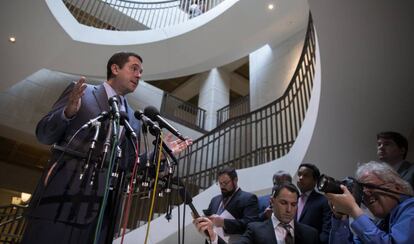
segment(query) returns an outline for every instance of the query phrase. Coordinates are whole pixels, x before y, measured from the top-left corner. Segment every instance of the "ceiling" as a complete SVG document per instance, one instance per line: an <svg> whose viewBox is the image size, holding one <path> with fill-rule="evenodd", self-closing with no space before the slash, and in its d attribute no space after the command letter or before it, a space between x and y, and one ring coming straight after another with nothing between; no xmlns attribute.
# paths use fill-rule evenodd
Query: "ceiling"
<svg viewBox="0 0 414 244"><path fill-rule="evenodd" d="M224 66L234 61L242 60L231 70L249 80L249 71L248 54L268 42L277 43L283 41L307 23L308 9L307 0L281 0L274 13L265 12L268 0L252 0L226 1L235 3L226 12L219 15L210 11L196 21L187 24L188 30L173 35L171 31L163 30L165 37L152 42L144 42L134 45L97 45L74 39L64 29L61 22L57 22L53 13L47 4L58 4L62 1L34 1L16 0L3 5L0 11L0 22L7 23L0 30L3 43L0 48L3 56L9 58L1 60L0 70L3 75L0 85L0 114L7 123L0 123L0 160L12 164L16 164L37 170L43 168L49 153L47 147L38 144L34 135L36 122L49 110L42 104L50 104L50 100L56 100L56 94L44 92L41 97L33 97L15 109L27 116L19 120L7 121L15 111L10 110L13 89L30 94L32 89L45 86L50 90L66 86L71 76L86 75L96 81L102 79L107 58L113 52L121 50L138 52L145 57L145 74L143 78L152 84L166 91L172 91L196 74L218 66ZM89 31L85 36L101 36L100 31L85 27L71 26L75 29L80 28ZM18 90L23 79L31 78L34 86ZM133 39L138 40L147 38L145 32L137 32ZM132 33L117 32L112 38L120 39ZM44 69L57 71L40 76L35 74ZM4 41L12 34L18 39L15 43ZM246 18L241 13L249 13L253 18ZM236 99L239 95L231 92L232 100ZM228 32L230 29L232 33L228 35L217 34ZM184 24L177 29L186 29ZM48 81L40 84L39 79ZM72 23L69 16L68 23ZM155 35L153 31L148 35Z"/></svg>

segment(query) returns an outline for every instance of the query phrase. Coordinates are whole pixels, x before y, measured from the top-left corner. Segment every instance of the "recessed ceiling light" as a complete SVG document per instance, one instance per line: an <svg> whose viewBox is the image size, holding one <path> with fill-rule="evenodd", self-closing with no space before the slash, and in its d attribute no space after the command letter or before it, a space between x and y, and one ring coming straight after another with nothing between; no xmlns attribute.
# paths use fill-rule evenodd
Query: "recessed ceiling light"
<svg viewBox="0 0 414 244"><path fill-rule="evenodd" d="M268 4L268 9L271 10L275 7L274 6L273 4Z"/></svg>
<svg viewBox="0 0 414 244"><path fill-rule="evenodd" d="M10 35L8 39L9 39L9 42L14 43L16 42L16 37L14 35Z"/></svg>

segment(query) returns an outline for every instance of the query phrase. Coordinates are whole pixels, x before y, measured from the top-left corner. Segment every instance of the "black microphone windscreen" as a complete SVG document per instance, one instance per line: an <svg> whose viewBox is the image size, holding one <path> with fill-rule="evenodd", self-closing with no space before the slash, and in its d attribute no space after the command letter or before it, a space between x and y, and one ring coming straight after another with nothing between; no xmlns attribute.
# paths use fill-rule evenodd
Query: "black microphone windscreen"
<svg viewBox="0 0 414 244"><path fill-rule="evenodd" d="M156 108L152 106L147 106L144 110L144 114L149 118L152 120L156 121L157 119L156 120L157 115L161 115L160 114L157 108Z"/></svg>
<svg viewBox="0 0 414 244"><path fill-rule="evenodd" d="M109 98L108 101L111 106L113 103L114 102L118 104L119 104L119 100L118 100L117 96L113 96Z"/></svg>
<svg viewBox="0 0 414 244"><path fill-rule="evenodd" d="M188 204L192 203L192 198L189 193L186 189L185 187L181 187L180 186L179 191L180 196L185 203L185 204L189 205Z"/></svg>
<svg viewBox="0 0 414 244"><path fill-rule="evenodd" d="M126 120L129 121L129 119L128 114L124 111L120 111L120 114L121 118Z"/></svg>
<svg viewBox="0 0 414 244"><path fill-rule="evenodd" d="M134 112L134 115L136 119L141 120L141 117L143 113L141 110L138 110Z"/></svg>

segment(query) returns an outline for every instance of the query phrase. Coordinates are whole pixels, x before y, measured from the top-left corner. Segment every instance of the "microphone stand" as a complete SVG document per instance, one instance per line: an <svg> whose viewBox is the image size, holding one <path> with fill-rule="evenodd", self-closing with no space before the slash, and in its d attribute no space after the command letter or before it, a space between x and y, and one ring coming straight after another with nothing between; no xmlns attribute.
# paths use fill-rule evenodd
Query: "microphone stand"
<svg viewBox="0 0 414 244"><path fill-rule="evenodd" d="M112 213L114 204L113 201L116 200L114 195L110 196L111 186L111 181L113 174L113 170L115 165L114 161L118 162L123 152L119 148L118 143L119 121L120 120L119 111L116 104L111 105L111 109L109 126L106 138L104 145L103 154L103 158L101 164L101 169L106 161L107 153L111 145L112 140L112 148L119 149L115 152L116 154L116 159L113 158L115 155L111 154L106 174L105 181L105 185L104 194L101 206L99 211L98 220L95 230L94 244L97 244L100 237L100 232L102 231L102 227L104 219L108 220L108 225L111 225L112 219L114 213ZM112 241L113 236L109 232L106 236L106 241L110 240ZM105 216L105 212L109 211L108 217ZM111 209L106 208L108 204ZM112 181L116 184L116 180Z"/></svg>
<svg viewBox="0 0 414 244"><path fill-rule="evenodd" d="M92 156L92 154L96 146L96 143L99 135L101 123L102 122L96 121L95 126L95 133L92 139L90 147L88 151L87 158L80 175L79 179L82 180L84 175L86 174L89 168L89 164Z"/></svg>
<svg viewBox="0 0 414 244"><path fill-rule="evenodd" d="M121 169L118 174L118 166L122 155L122 151L117 145L117 156L116 161L117 167L116 171L112 173L112 199L110 199L110 203L108 205L109 209L109 220L107 233L107 237L105 243L107 244L111 244L113 241L114 232L117 225L116 220L117 222L117 216L119 215L122 195L122 191L124 184L125 175L125 171Z"/></svg>

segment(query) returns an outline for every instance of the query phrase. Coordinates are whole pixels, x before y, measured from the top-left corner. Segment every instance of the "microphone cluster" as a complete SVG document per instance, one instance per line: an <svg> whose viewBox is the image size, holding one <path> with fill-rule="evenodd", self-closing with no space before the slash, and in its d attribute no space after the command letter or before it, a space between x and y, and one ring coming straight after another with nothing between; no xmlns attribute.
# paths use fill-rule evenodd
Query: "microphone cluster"
<svg viewBox="0 0 414 244"><path fill-rule="evenodd" d="M102 154L100 168L102 168L106 161L112 142L113 135L117 133L117 129L113 121L119 121L119 124L124 127L125 134L138 141L138 136L129 122L128 114L119 108L120 103L117 96L112 96L108 101L111 110L103 112L83 125L80 129L95 128L95 135L90 149L88 152L88 157L80 175L80 179L82 179L88 169L92 153L95 148L95 144L97 140L101 124L107 120L112 120L109 124ZM147 189L151 189L154 182L156 169L155 162L151 162L150 157L157 157L155 150L153 154L154 155L148 154L148 144L146 136L146 132L148 131L156 137L160 136L161 129L165 129L169 131L178 138L185 141L185 139L182 134L162 117L157 109L153 106L149 106L144 109L144 111L138 110L134 112L134 117L142 122L142 128L144 136L144 144L146 148L147 156L147 161L139 166L140 176L136 180L141 182L141 186ZM166 159L162 165L162 173L158 183L165 193L170 193L171 189L171 178L174 173L175 169L174 165L178 164L178 161L170 148L165 143L161 143L163 147L157 149L163 151ZM92 185L95 177L95 171L98 165L94 165L91 183ZM154 144L156 148L159 145Z"/></svg>

